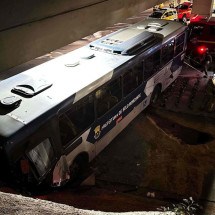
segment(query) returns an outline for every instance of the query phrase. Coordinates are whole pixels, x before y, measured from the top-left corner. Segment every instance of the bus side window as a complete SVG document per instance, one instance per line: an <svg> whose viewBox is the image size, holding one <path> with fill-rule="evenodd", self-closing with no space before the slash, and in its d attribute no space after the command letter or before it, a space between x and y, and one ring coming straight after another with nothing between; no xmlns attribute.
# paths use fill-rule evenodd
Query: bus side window
<svg viewBox="0 0 215 215"><path fill-rule="evenodd" d="M157 51L148 57L144 60L144 80L148 80L151 77L157 72L160 66L160 50Z"/></svg>
<svg viewBox="0 0 215 215"><path fill-rule="evenodd" d="M143 66L142 62L138 64L136 64L133 68L133 70L135 74L136 84L136 86L140 86L138 85L142 84L143 80Z"/></svg>
<svg viewBox="0 0 215 215"><path fill-rule="evenodd" d="M120 101L122 97L121 78L119 78L112 81L107 85L103 87L96 91L95 95L97 102L97 113L98 117L100 117L113 107Z"/></svg>
<svg viewBox="0 0 215 215"><path fill-rule="evenodd" d="M126 96L134 90L136 85L135 82L135 78L132 70L130 69L129 71L124 74L123 79L123 93L124 97Z"/></svg>
<svg viewBox="0 0 215 215"><path fill-rule="evenodd" d="M133 68L128 70L123 76L123 96L125 97L138 87L142 82L143 80L143 72L142 65L136 64Z"/></svg>
<svg viewBox="0 0 215 215"><path fill-rule="evenodd" d="M116 98L114 99L117 100L119 102L121 100L122 96L122 91L121 82L121 78L118 78L112 81L111 82L107 87L110 92L111 96Z"/></svg>
<svg viewBox="0 0 215 215"><path fill-rule="evenodd" d="M176 40L175 57L176 56L183 51L184 47L185 37L185 33L183 33L183 34L177 37Z"/></svg>
<svg viewBox="0 0 215 215"><path fill-rule="evenodd" d="M89 95L80 101L74 104L72 108L65 113L60 116L59 119L59 124L61 140L63 146L67 146L71 141L77 137L94 122L95 118L94 109L94 101L92 95Z"/></svg>
<svg viewBox="0 0 215 215"><path fill-rule="evenodd" d="M172 40L163 45L162 49L162 53L161 58L162 67L166 65L169 61L173 59L174 53L174 40Z"/></svg>
<svg viewBox="0 0 215 215"><path fill-rule="evenodd" d="M63 146L65 146L72 140L76 137L78 132L77 131L76 127L74 125L71 121L66 114L64 114L60 116L59 120L59 124L61 140Z"/></svg>
<svg viewBox="0 0 215 215"><path fill-rule="evenodd" d="M42 176L48 171L52 164L55 159L54 151L49 138L48 138L44 140L39 144L27 153L27 154L29 158L36 168L40 178Z"/></svg>

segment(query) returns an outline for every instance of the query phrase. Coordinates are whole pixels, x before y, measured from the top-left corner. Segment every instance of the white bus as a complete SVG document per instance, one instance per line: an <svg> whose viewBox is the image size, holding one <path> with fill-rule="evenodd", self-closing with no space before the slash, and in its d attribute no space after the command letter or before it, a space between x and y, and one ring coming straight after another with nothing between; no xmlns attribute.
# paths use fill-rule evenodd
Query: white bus
<svg viewBox="0 0 215 215"><path fill-rule="evenodd" d="M181 71L186 49L187 27L177 22L157 19L147 19L99 39L83 47L23 72L0 82L0 161L1 174L13 181L24 184L41 184L48 183L54 186L60 186L78 177L86 166L140 113L164 91L178 76Z"/></svg>

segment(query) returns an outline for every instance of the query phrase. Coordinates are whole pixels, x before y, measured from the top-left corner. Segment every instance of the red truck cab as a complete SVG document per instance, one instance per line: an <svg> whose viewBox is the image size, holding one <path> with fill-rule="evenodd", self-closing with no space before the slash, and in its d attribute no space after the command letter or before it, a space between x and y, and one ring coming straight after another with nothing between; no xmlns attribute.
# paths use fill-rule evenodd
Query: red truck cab
<svg viewBox="0 0 215 215"><path fill-rule="evenodd" d="M189 39L188 48L194 47L202 45L208 48L209 52L214 53L215 51L215 17L206 18L202 17L204 18L198 18L198 20L192 21L192 19L189 25L190 35Z"/></svg>

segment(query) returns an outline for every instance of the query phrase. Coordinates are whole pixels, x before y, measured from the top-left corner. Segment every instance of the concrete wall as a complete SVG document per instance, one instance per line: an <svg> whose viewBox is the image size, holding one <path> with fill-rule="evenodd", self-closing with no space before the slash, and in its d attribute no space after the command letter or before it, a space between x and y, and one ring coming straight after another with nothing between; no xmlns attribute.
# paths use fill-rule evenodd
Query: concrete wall
<svg viewBox="0 0 215 215"><path fill-rule="evenodd" d="M80 1L70 0L16 0L0 0L0 72L47 53L95 32L113 24L122 21L126 18L145 10L159 3L164 2L161 0L85 0Z"/></svg>
<svg viewBox="0 0 215 215"><path fill-rule="evenodd" d="M15 0L1 0L0 5L0 20L4 20L5 21L0 23L0 30L8 29L16 26L21 25L32 22L41 20L62 14L64 14L70 12L74 10L78 10L84 7L86 7L94 5L94 4L104 2L104 0L82 0L80 1L70 0L18 0L20 1Z"/></svg>
<svg viewBox="0 0 215 215"><path fill-rule="evenodd" d="M208 17L211 16L214 2L213 1L215 0L193 0L193 3L192 14L198 14L203 15Z"/></svg>

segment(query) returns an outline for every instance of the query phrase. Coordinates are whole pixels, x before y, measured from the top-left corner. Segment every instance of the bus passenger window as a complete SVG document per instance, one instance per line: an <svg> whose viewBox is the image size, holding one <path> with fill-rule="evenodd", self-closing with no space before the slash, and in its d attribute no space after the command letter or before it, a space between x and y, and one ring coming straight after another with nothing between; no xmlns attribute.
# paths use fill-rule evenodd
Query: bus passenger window
<svg viewBox="0 0 215 215"><path fill-rule="evenodd" d="M162 53L161 60L162 66L165 66L169 61L173 59L174 53L174 40L172 40L168 42L162 47Z"/></svg>
<svg viewBox="0 0 215 215"><path fill-rule="evenodd" d="M60 116L59 120L59 124L61 140L63 146L67 145L68 143L76 137L78 132L77 131L76 127L75 126L71 121L66 114L64 114Z"/></svg>
<svg viewBox="0 0 215 215"><path fill-rule="evenodd" d="M138 85L142 84L143 80L143 66L142 61L140 64L136 64L133 68L135 74L136 80L136 86L140 86Z"/></svg>
<svg viewBox="0 0 215 215"><path fill-rule="evenodd" d="M115 101L116 100L119 102L121 100L122 96L121 79L122 78L117 78L119 79L116 79L112 81L111 82L111 83L107 85L108 90L109 90L112 97L115 97Z"/></svg>
<svg viewBox="0 0 215 215"><path fill-rule="evenodd" d="M101 88L97 91L95 95L97 100L97 113L98 117L100 117L113 107L120 101L122 97L122 93L120 77L110 82L111 83Z"/></svg>
<svg viewBox="0 0 215 215"><path fill-rule="evenodd" d="M183 51L185 38L185 33L176 38L176 42L175 55L176 56Z"/></svg>
<svg viewBox="0 0 215 215"><path fill-rule="evenodd" d="M73 105L73 107L65 113L60 116L59 119L59 123L60 133L62 144L63 146L67 146L71 141L77 137L94 122L95 117L94 110L94 101L92 95L90 95Z"/></svg>
<svg viewBox="0 0 215 215"><path fill-rule="evenodd" d="M142 83L143 79L143 71L142 64L136 64L133 68L128 70L129 71L125 73L123 77L123 95L126 96L134 90Z"/></svg>
<svg viewBox="0 0 215 215"><path fill-rule="evenodd" d="M35 166L38 173L40 177L44 175L49 169L51 166L51 165L55 159L53 148L50 142L50 139L47 138L34 148L27 153L28 156Z"/></svg>
<svg viewBox="0 0 215 215"><path fill-rule="evenodd" d="M159 67L160 67L160 50L158 50L158 51L154 53L148 57L144 60L144 80L148 80L151 77L157 72Z"/></svg>
<svg viewBox="0 0 215 215"><path fill-rule="evenodd" d="M130 69L129 71L124 74L123 79L123 95L126 96L130 93L135 89L136 85L135 77L132 70Z"/></svg>

